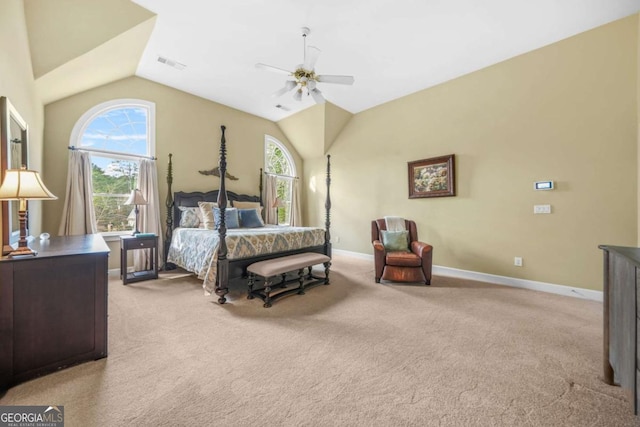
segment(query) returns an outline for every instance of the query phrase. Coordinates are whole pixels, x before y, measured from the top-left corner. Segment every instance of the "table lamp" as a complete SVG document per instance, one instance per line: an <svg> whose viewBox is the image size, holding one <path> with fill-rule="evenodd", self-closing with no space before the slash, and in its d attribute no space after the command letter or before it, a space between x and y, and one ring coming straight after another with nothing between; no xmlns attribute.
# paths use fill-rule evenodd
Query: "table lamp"
<svg viewBox="0 0 640 427"><path fill-rule="evenodd" d="M26 255L36 255L37 252L28 247L27 238L27 200L54 200L58 198L50 192L43 183L37 171L25 169L24 165L21 169L10 169L6 170L3 182L0 188L0 200L19 200L19 218L20 234L17 248L7 255L11 257Z"/></svg>
<svg viewBox="0 0 640 427"><path fill-rule="evenodd" d="M287 205L278 197L276 197L272 206L273 207L276 209L276 225L279 225L279 208L284 207Z"/></svg>
<svg viewBox="0 0 640 427"><path fill-rule="evenodd" d="M129 197L124 203L124 205L136 205L134 210L135 214L135 229L132 235L140 234L138 227L139 208L137 207L140 205L147 205L148 203L144 197L139 189L133 189Z"/></svg>

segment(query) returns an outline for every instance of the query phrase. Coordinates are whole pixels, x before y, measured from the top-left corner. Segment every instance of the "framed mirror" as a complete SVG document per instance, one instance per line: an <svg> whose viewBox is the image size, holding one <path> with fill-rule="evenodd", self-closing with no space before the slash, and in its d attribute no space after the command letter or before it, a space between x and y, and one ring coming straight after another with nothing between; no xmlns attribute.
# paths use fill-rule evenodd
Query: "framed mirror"
<svg viewBox="0 0 640 427"><path fill-rule="evenodd" d="M0 97L0 180L4 180L5 171L8 169L18 169L23 165L28 167L28 127L26 123L6 97ZM19 238L20 230L18 213L19 205L19 201L2 201L2 254L8 253L12 250L10 245L17 244Z"/></svg>

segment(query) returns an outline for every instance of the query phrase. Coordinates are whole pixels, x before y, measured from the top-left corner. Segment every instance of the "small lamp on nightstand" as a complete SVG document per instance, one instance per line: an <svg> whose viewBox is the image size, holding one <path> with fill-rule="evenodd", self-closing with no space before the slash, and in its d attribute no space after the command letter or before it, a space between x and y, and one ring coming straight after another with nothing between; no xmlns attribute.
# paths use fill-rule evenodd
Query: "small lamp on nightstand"
<svg viewBox="0 0 640 427"><path fill-rule="evenodd" d="M31 170L27 170L24 166L20 169L10 169L6 170L3 182L0 188L0 200L19 200L19 215L20 234L18 244L18 248L8 254L9 257L28 255L35 255L38 253L29 247L27 241L27 200L54 200L58 198L50 192L43 183L37 171Z"/></svg>
<svg viewBox="0 0 640 427"><path fill-rule="evenodd" d="M278 197L276 197L272 206L272 207L276 209L276 225L279 225L279 208L284 207L286 206L284 202Z"/></svg>
<svg viewBox="0 0 640 427"><path fill-rule="evenodd" d="M133 189L129 197L124 203L124 205L136 205L134 210L135 214L135 227L133 235L140 234L138 227L139 208L137 207L140 205L147 205L148 203L144 197L139 189Z"/></svg>

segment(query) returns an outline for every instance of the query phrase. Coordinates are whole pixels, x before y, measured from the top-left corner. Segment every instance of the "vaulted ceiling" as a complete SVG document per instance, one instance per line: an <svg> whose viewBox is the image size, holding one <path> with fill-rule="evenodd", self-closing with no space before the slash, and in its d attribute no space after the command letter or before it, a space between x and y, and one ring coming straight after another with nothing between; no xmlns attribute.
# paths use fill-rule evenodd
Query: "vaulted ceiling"
<svg viewBox="0 0 640 427"><path fill-rule="evenodd" d="M353 86L319 83L326 100L348 112L355 113L460 76L640 11L640 0L485 0L481 2L473 0L322 0L245 0L241 1L195 0L24 0L36 84L45 104L120 78L136 75L274 121L278 121L313 105L311 96L295 102L290 92L276 99L270 95L283 86L287 76L254 68L258 62L292 71L303 59L303 41L300 28L304 26L311 28L306 44L317 46L322 52L316 64L317 73L354 75ZM178 69L166 64L177 63ZM169 61L158 62L159 56Z"/></svg>

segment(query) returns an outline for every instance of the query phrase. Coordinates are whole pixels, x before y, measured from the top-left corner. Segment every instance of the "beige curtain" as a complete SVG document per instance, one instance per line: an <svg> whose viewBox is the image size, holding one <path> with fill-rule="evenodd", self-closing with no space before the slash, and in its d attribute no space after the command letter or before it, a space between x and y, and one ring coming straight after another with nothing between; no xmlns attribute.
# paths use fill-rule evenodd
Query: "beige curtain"
<svg viewBox="0 0 640 427"><path fill-rule="evenodd" d="M300 185L299 183L300 179L292 179L291 199L290 224L292 226L302 226L301 214L300 201Z"/></svg>
<svg viewBox="0 0 640 427"><path fill-rule="evenodd" d="M139 230L143 233L155 233L158 237L158 262L162 263L164 251L160 215L160 201L158 193L156 162L153 160L143 159L140 163L137 187L141 192L148 205L139 205ZM135 271L142 271L151 269L151 250L135 250L134 253L134 267Z"/></svg>
<svg viewBox="0 0 640 427"><path fill-rule="evenodd" d="M268 224L278 224L276 210L273 206L276 200L277 196L277 190L276 185L277 177L269 174L265 174L265 194L264 201L265 223Z"/></svg>
<svg viewBox="0 0 640 427"><path fill-rule="evenodd" d="M58 234L62 236L71 235L93 234L97 232L97 226L93 201L92 174L92 167L89 153L74 150L70 150L65 201L62 218L59 228Z"/></svg>

